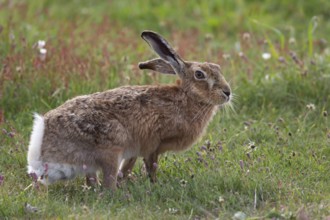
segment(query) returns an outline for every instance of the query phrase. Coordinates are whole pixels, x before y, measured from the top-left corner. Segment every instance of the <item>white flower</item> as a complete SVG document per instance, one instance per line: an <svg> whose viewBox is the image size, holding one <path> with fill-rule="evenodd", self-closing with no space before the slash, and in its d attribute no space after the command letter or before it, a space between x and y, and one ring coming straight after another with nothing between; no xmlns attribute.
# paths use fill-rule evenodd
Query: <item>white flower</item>
<svg viewBox="0 0 330 220"><path fill-rule="evenodd" d="M42 48L39 50L40 54L45 55L47 52L48 51L44 48Z"/></svg>
<svg viewBox="0 0 330 220"><path fill-rule="evenodd" d="M39 48L39 54L40 52L39 57L41 61L45 61L46 60L46 56L47 50L45 48L41 48L40 50Z"/></svg>
<svg viewBox="0 0 330 220"><path fill-rule="evenodd" d="M46 44L47 43L43 40L39 40L37 44L37 47L40 49L44 48Z"/></svg>
<svg viewBox="0 0 330 220"><path fill-rule="evenodd" d="M295 44L296 42L296 41L294 37L290 37L289 42L289 44Z"/></svg>
<svg viewBox="0 0 330 220"><path fill-rule="evenodd" d="M179 210L175 208L169 208L168 210L170 214L176 214Z"/></svg>
<svg viewBox="0 0 330 220"><path fill-rule="evenodd" d="M187 181L183 179L181 181L180 179L180 184L183 188L184 187L187 185Z"/></svg>
<svg viewBox="0 0 330 220"><path fill-rule="evenodd" d="M316 108L314 104L312 103L308 104L307 103L306 108L309 110L314 111Z"/></svg>
<svg viewBox="0 0 330 220"><path fill-rule="evenodd" d="M231 58L230 54L223 54L222 56L225 60L229 60Z"/></svg>
<svg viewBox="0 0 330 220"><path fill-rule="evenodd" d="M262 56L263 59L266 60L270 59L271 58L271 54L269 53L263 53Z"/></svg>
<svg viewBox="0 0 330 220"><path fill-rule="evenodd" d="M243 34L243 40L248 41L249 41L251 37L250 33L246 32Z"/></svg>
<svg viewBox="0 0 330 220"><path fill-rule="evenodd" d="M224 198L221 196L220 195L218 199L219 203L221 203L225 202Z"/></svg>

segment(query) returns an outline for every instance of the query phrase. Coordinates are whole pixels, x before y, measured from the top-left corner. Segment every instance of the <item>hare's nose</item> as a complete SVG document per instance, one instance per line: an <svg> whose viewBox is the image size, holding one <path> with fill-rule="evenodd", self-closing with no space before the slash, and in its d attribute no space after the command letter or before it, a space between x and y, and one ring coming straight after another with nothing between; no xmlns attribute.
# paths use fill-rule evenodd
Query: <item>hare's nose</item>
<svg viewBox="0 0 330 220"><path fill-rule="evenodd" d="M224 94L228 97L229 97L231 93L228 89L228 91L223 91Z"/></svg>

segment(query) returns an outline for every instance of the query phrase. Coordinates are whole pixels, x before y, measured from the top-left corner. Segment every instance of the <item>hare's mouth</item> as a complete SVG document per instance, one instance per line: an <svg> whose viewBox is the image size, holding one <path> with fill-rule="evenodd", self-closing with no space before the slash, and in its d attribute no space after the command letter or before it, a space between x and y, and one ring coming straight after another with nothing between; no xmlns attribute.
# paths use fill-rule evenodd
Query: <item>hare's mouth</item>
<svg viewBox="0 0 330 220"><path fill-rule="evenodd" d="M226 92L222 91L221 96L221 101L220 105L226 104L226 103L230 102L231 98L231 96L230 92Z"/></svg>
<svg viewBox="0 0 330 220"><path fill-rule="evenodd" d="M229 90L222 90L222 96L225 98L226 102L230 101L231 97L231 91Z"/></svg>
<svg viewBox="0 0 330 220"><path fill-rule="evenodd" d="M222 93L220 99L217 101L219 101L218 106L224 107L223 106L231 105L232 98L233 96L231 94L229 95Z"/></svg>

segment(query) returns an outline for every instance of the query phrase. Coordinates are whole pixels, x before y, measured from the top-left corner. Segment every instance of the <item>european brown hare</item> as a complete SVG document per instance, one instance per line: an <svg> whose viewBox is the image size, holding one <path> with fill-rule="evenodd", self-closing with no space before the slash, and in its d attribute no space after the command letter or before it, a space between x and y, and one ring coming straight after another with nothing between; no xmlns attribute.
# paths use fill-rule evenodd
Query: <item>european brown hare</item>
<svg viewBox="0 0 330 220"><path fill-rule="evenodd" d="M159 155L167 151L181 151L190 147L203 133L219 106L229 101L231 97L231 89L221 73L220 65L215 64L184 61L171 47L167 41L157 33L150 31L144 31L141 36L160 57L139 64L139 69L150 69L161 73L178 75L181 81L175 85L161 85L125 86L102 92L75 97L57 108L50 111L43 116L35 115L35 119L28 152L28 173L35 173L42 183L49 184L61 179L70 179L79 174L85 174L88 180L95 179L97 170L103 171L103 186L115 189L117 181L117 174L120 168L125 175L132 169L137 157L143 157L148 174L152 181L156 181L157 160Z"/></svg>

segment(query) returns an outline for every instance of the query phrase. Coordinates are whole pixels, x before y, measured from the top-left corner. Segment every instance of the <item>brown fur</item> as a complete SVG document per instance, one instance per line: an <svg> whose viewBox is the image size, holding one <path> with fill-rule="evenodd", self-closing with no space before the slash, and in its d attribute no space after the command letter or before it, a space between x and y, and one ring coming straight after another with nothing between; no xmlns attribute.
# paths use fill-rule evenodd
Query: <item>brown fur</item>
<svg viewBox="0 0 330 220"><path fill-rule="evenodd" d="M191 146L202 134L215 113L218 107L230 99L223 92L230 92L230 87L221 74L219 66L215 64L179 61L182 71L178 71L178 67L168 62L160 62L157 59L145 63L139 67L157 70L160 64L164 73L175 73L180 76L181 82L174 85L150 86L127 86L89 95L81 96L69 100L62 105L44 115L45 127L43 140L41 148L41 159L45 162L72 164L79 166L93 166L101 169L103 173L103 185L114 189L116 185L117 174L121 159L126 159L122 170L125 176L132 169L137 157L143 157L151 180L156 181L156 166L158 155L168 151L182 151ZM208 77L204 80L197 80L194 75L197 70L202 70ZM152 66L156 60L158 67ZM157 48L152 48L159 54Z"/></svg>

